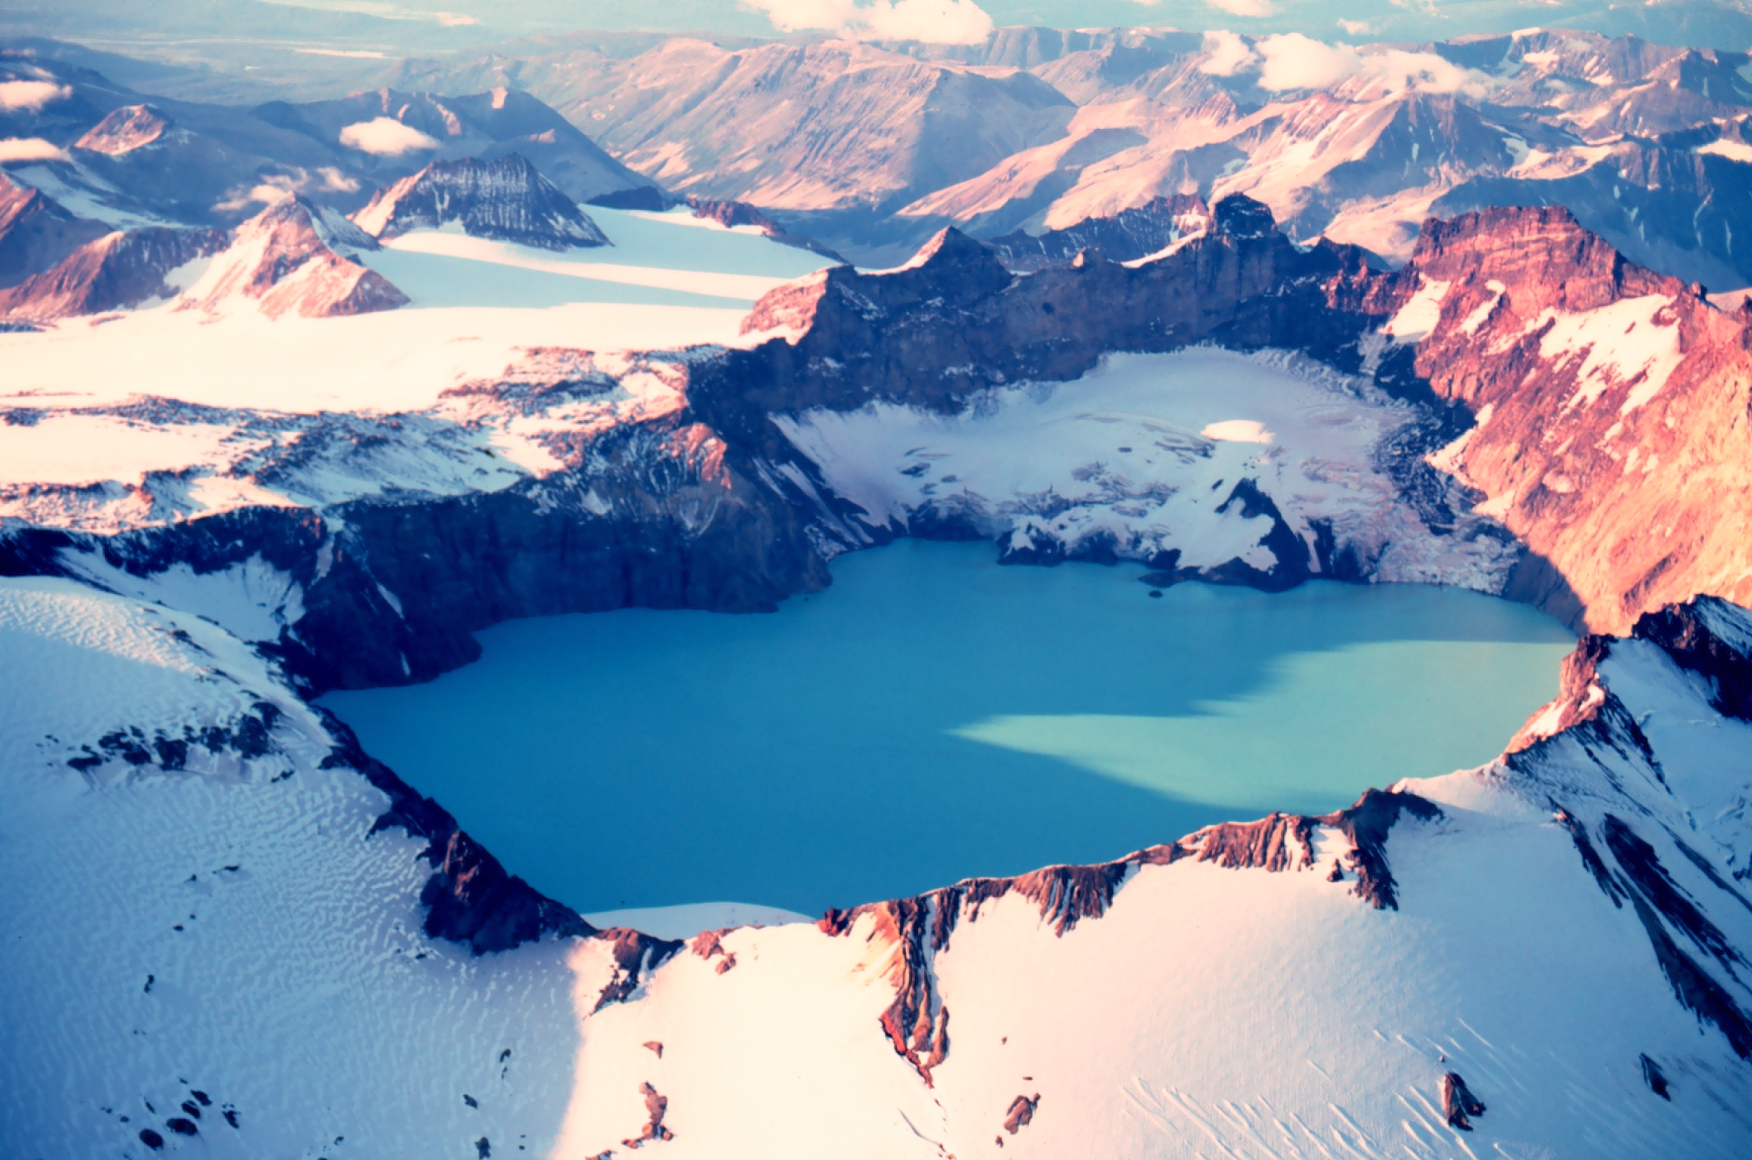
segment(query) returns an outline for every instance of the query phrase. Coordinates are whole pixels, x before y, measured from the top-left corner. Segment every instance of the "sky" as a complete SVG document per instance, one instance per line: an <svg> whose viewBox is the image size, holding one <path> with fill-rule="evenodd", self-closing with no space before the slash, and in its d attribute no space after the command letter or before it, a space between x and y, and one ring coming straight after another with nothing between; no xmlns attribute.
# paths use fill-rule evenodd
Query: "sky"
<svg viewBox="0 0 1752 1160"><path fill-rule="evenodd" d="M1539 26L1583 27L1614 33L1633 31L1663 42L1742 47L1752 21L1728 0L665 0L660 5L647 0L398 0L270 0L274 2L425 20L478 21L481 26L519 26L517 31L574 29L700 31L757 36L805 30L835 30L878 39L979 42L995 27L1030 24L1057 27L1169 26L1196 30L1227 28L1253 33L1297 31L1327 40L1426 40Z"/></svg>
<svg viewBox="0 0 1752 1160"><path fill-rule="evenodd" d="M224 36L258 40L289 39L360 40L410 50L506 41L531 35L584 30L682 32L758 37L823 30L874 39L980 43L994 27L1031 25L1065 28L1163 26L1194 30L1229 29L1250 34L1297 32L1331 42L1420 42L1539 26L1581 28L1615 34L1633 32L1660 43L1736 49L1752 48L1752 16L1734 6L1751 0L661 0L281 0L0 0L0 32L31 32L95 43L94 36L148 36L167 44L177 38Z"/></svg>

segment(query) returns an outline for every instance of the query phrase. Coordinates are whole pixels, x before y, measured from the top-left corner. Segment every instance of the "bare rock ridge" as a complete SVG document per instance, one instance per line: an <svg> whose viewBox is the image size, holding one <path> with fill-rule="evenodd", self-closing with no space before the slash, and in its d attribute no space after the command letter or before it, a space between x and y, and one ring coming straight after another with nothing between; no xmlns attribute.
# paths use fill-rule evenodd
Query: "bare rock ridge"
<svg viewBox="0 0 1752 1160"><path fill-rule="evenodd" d="M817 925L828 935L845 936L866 915L875 922L872 936L894 944L898 954L891 974L897 995L879 1020L895 1051L931 1083L931 1071L946 1059L951 1048L949 1012L937 989L933 957L947 946L959 922L976 922L983 905L1013 892L1038 906L1043 921L1060 937L1084 920L1099 919L1107 912L1127 877L1141 865L1170 865L1184 859L1215 864L1226 869L1312 870L1317 828L1326 827L1345 835L1351 847L1345 857L1358 878L1350 892L1376 909L1397 909L1397 897L1386 855L1387 836L1402 814L1427 822L1442 816L1438 806L1413 794L1368 790L1352 808L1317 817L1274 813L1253 823L1222 823L1165 845L1153 846L1114 862L1087 866L1053 866L1011 879L972 879L919 896L827 912Z"/></svg>
<svg viewBox="0 0 1752 1160"><path fill-rule="evenodd" d="M78 217L37 190L16 184L0 172L0 290L14 286L28 277L52 268L81 246L112 231L102 223Z"/></svg>
<svg viewBox="0 0 1752 1160"><path fill-rule="evenodd" d="M520 155L513 152L489 161L466 158L454 161L434 161L419 172L378 191L367 206L351 218L366 233L382 240L413 230L440 229L453 222L470 235L554 250L607 245L610 241L591 218Z"/></svg>
<svg viewBox="0 0 1752 1160"><path fill-rule="evenodd" d="M788 332L795 337L726 355L721 364L726 395L735 390L752 425L754 410L783 411L818 406L847 411L876 400L912 404L948 412L991 385L1028 380L1062 381L1087 373L1109 351L1167 351L1205 340L1243 349L1272 345L1334 353L1353 344L1372 319L1328 305L1328 288L1371 277L1360 250L1323 244L1303 252L1273 229L1262 206L1242 196L1217 203L1213 229L1165 259L1130 268L1089 253L1076 263L1021 279L1012 275L991 249L950 228L940 232L907 267L878 275L838 267L773 291L760 300L744 325L744 333ZM697 386L703 405L719 406L717 382Z"/></svg>
<svg viewBox="0 0 1752 1160"><path fill-rule="evenodd" d="M758 208L742 202L689 195L685 201L696 217L714 221L727 227L750 226L757 228L768 238L779 243L819 254L839 264L846 264L846 260L831 249L811 239L794 235Z"/></svg>

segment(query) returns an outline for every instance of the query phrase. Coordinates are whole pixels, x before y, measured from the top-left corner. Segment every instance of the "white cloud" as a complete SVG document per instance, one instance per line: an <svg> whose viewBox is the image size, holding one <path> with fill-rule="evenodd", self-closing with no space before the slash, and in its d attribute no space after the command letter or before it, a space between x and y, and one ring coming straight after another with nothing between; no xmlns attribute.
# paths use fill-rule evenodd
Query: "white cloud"
<svg viewBox="0 0 1752 1160"><path fill-rule="evenodd" d="M991 17L973 0L871 0L861 4L856 0L739 0L743 7L764 13L779 31L830 30L868 38L890 40L914 40L938 43L982 43L995 27Z"/></svg>
<svg viewBox="0 0 1752 1160"><path fill-rule="evenodd" d="M1254 18L1271 16L1276 12L1271 0L1205 0L1208 6L1236 16Z"/></svg>
<svg viewBox="0 0 1752 1160"><path fill-rule="evenodd" d="M272 206L298 195L314 191L353 192L359 190L359 181L335 167L324 166L317 169L314 173L300 168L289 174L269 175L261 182L249 187L238 186L228 191L212 208L217 212L238 212L253 204Z"/></svg>
<svg viewBox="0 0 1752 1160"><path fill-rule="evenodd" d="M0 164L35 161L66 161L70 159L66 152L49 141L39 138L0 138Z"/></svg>
<svg viewBox="0 0 1752 1160"><path fill-rule="evenodd" d="M0 112L38 112L49 103L71 97L72 90L67 86L45 81L14 80L0 83Z"/></svg>
<svg viewBox="0 0 1752 1160"><path fill-rule="evenodd" d="M1388 92L1462 93L1475 97L1484 95L1493 83L1487 75L1460 67L1435 54L1397 50L1364 53L1348 44L1328 44L1297 33L1268 36L1250 41L1229 31L1206 32L1203 46L1207 56L1200 69L1209 75L1226 76L1256 72L1259 87L1272 92L1329 89L1355 77Z"/></svg>
<svg viewBox="0 0 1752 1160"><path fill-rule="evenodd" d="M1257 66L1260 58L1249 42L1234 32L1218 30L1205 33L1202 47L1208 56L1199 66L1200 71L1213 76L1232 76Z"/></svg>
<svg viewBox="0 0 1752 1160"><path fill-rule="evenodd" d="M1342 19L1337 19L1337 26L1351 36L1361 36L1371 34L1374 30L1372 25L1366 21Z"/></svg>
<svg viewBox="0 0 1752 1160"><path fill-rule="evenodd" d="M437 148L439 143L435 138L392 118L379 116L370 121L351 124L341 129L339 135L340 144L363 152L381 156L398 156L419 150Z"/></svg>

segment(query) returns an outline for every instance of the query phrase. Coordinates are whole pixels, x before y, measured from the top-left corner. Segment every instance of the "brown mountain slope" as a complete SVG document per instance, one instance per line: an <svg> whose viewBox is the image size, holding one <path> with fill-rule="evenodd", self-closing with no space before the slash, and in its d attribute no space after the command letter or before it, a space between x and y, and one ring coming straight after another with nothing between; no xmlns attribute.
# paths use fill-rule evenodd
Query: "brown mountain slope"
<svg viewBox="0 0 1752 1160"><path fill-rule="evenodd" d="M1435 458L1490 496L1482 510L1503 520L1537 556L1520 570L1516 594L1595 632L1624 633L1647 611L1703 593L1752 603L1752 390L1752 314L1724 315L1702 300L1699 288L1633 265L1561 208L1484 211L1426 225L1411 263L1393 278L1393 293L1410 304L1395 315L1402 338L1432 327L1417 349L1416 366L1439 396L1464 403L1477 417L1477 426Z"/></svg>

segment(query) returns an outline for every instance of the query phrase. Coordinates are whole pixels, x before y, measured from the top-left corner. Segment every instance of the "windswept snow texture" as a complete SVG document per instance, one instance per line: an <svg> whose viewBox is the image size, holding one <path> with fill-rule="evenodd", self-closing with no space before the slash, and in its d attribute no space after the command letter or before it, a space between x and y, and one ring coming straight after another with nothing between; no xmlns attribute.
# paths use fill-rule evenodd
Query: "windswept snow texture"
<svg viewBox="0 0 1752 1160"><path fill-rule="evenodd" d="M348 768L321 769L332 743L319 721L242 642L203 618L106 595L66 580L0 580L0 771L7 807L0 825L0 929L6 930L5 986L0 988L0 1111L10 1156L146 1157L143 1128L203 1155L251 1160L268 1156L471 1156L480 1137L539 1153L558 1126L576 1040L563 947L547 942L484 958L423 935L421 843L394 829L366 837L388 798ZM271 723L262 747L214 738L250 717ZM176 1117L196 1125L198 1138L184 1142L166 1123Z"/></svg>
<svg viewBox="0 0 1752 1160"><path fill-rule="evenodd" d="M967 522L1014 553L1056 544L1068 553L1102 542L1121 557L1148 560L1176 551L1181 568L1213 568L1233 559L1264 572L1279 562L1265 540L1275 521L1241 501L1248 481L1275 504L1319 571L1319 541L1325 536L1378 564L1378 580L1437 581L1497 592L1515 555L1504 538L1435 534L1410 507L1376 456L1380 443L1418 415L1365 383L1299 357L1271 352L1250 356L1210 347L1163 355L1114 355L1082 379L1060 384L1021 384L988 392L959 414L946 416L918 408L879 402L850 413L816 409L774 420L817 466L833 491L861 507L872 525L906 525L921 516Z"/></svg>

